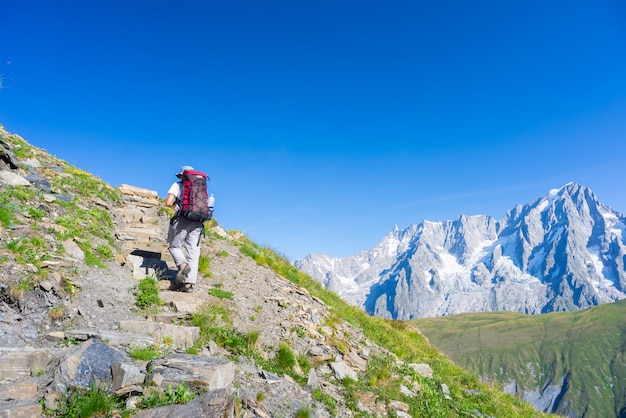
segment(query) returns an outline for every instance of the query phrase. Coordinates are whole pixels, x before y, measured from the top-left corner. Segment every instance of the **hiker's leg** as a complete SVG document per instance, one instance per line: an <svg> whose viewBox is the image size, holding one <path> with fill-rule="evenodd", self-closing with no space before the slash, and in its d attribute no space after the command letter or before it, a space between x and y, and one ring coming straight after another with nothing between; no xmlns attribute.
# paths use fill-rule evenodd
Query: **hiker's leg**
<svg viewBox="0 0 626 418"><path fill-rule="evenodd" d="M185 240L185 245L187 253L187 262L191 270L190 271L185 282L195 284L197 279L199 258L201 250L199 243L201 231L201 227L197 227L197 222L196 227L191 230L188 233Z"/></svg>
<svg viewBox="0 0 626 418"><path fill-rule="evenodd" d="M179 220L175 220L170 226L168 232L168 236L167 240L169 244L168 249L174 260L177 267L186 262L186 257L182 247L183 244L187 235L187 231L181 227Z"/></svg>

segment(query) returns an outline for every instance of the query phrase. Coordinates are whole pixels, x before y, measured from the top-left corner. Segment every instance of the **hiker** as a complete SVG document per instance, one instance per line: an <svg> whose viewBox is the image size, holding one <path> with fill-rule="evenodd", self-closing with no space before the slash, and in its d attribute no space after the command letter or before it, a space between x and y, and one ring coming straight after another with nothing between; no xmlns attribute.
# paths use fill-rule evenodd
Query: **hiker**
<svg viewBox="0 0 626 418"><path fill-rule="evenodd" d="M189 192L187 190L187 197L184 197L183 173L196 173L206 177L204 173L194 171L193 166L182 166L180 172L175 175L180 180L173 183L169 189L165 204L169 207L175 207L175 216L171 219L167 238L168 248L178 269L175 282L176 289L182 292L192 293L196 283L198 272L198 264L200 253L200 238L204 231L203 221L212 217L212 203L209 207L209 199L206 193L206 180L203 184L204 192L200 191L203 201L200 206L208 214L202 214L199 220L191 220L184 216L183 207L185 203L183 199L188 199Z"/></svg>

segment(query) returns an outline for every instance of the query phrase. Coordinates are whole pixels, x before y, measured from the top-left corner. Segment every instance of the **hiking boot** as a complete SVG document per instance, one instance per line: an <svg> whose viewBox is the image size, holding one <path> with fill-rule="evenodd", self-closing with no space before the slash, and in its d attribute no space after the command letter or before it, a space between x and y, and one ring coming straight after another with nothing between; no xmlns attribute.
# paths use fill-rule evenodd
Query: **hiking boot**
<svg viewBox="0 0 626 418"><path fill-rule="evenodd" d="M190 283L184 283L179 290L180 292L189 293L193 293L194 289L194 285Z"/></svg>
<svg viewBox="0 0 626 418"><path fill-rule="evenodd" d="M184 262L179 266L178 267L178 272L176 276L176 282L180 284L184 283L187 278L189 273L191 269L189 265L185 262Z"/></svg>

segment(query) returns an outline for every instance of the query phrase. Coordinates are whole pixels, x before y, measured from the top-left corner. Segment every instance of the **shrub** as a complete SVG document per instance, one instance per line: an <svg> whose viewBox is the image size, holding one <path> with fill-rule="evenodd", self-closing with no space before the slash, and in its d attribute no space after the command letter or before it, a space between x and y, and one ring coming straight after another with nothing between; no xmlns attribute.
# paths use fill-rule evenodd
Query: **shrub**
<svg viewBox="0 0 626 418"><path fill-rule="evenodd" d="M296 412L295 417L296 418L310 418L311 416L311 411L309 407L302 407Z"/></svg>
<svg viewBox="0 0 626 418"><path fill-rule="evenodd" d="M169 405L178 404L184 404L194 399L195 395L189 391L184 382L182 382L174 389L170 383L167 390L164 393L152 392L142 398L141 405L146 408L152 408Z"/></svg>
<svg viewBox="0 0 626 418"><path fill-rule="evenodd" d="M154 306L159 306L163 305L164 301L159 297L158 292L158 288L157 283L155 279L151 277L146 277L139 282L138 286L138 290L136 293L136 304L139 308L143 309L148 308Z"/></svg>
<svg viewBox="0 0 626 418"><path fill-rule="evenodd" d="M67 395L62 398L57 413L58 416L67 417L80 417L105 416L113 416L114 412L122 407L117 397L113 395L109 395L107 388L105 386L92 383L89 389L76 388L69 391Z"/></svg>
<svg viewBox="0 0 626 418"><path fill-rule="evenodd" d="M279 369L285 373L290 373L292 369L296 363L296 358L293 352L287 343L282 342L280 346L275 358L276 365Z"/></svg>

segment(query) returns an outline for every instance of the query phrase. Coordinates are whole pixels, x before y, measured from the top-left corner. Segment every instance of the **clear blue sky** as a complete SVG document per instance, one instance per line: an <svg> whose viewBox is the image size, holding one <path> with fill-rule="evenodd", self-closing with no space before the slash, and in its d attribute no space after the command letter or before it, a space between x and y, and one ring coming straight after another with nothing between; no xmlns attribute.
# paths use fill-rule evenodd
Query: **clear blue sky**
<svg viewBox="0 0 626 418"><path fill-rule="evenodd" d="M517 204L527 203L573 180L590 187L605 204L626 213L626 3L620 0L550 1L280 1L63 1L0 0L0 124L34 144L116 186L125 183L156 190L163 198L179 166L189 164L208 172L216 199L216 218L227 230L236 229L294 260L316 252L341 258L371 248L397 224L401 229L420 221L456 219L460 215L488 214L500 218Z"/></svg>

